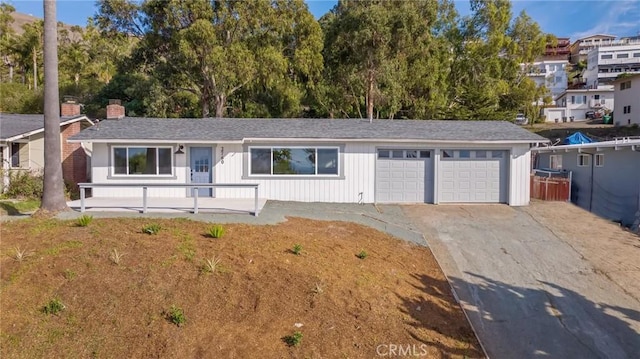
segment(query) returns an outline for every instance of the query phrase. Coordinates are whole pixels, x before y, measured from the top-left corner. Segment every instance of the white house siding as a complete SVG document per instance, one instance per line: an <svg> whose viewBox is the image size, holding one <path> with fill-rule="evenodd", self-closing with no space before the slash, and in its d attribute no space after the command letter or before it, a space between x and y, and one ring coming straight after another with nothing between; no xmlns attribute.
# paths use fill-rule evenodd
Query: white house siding
<svg viewBox="0 0 640 359"><path fill-rule="evenodd" d="M340 154L344 157L340 162L341 169L339 178L324 177L314 178L259 178L243 177L244 170L243 145L237 144L219 144L215 160L214 177L216 183L259 183L259 197L275 200L290 201L317 202L353 203L361 201L367 203L373 203L375 189L374 182L376 145L369 143L352 143L344 145L344 149ZM216 197L225 198L250 198L254 196L253 190L245 189L230 189L218 188L216 192ZM225 149L224 163L221 163L220 154L222 145ZM273 144L259 143L254 146L271 145L283 145L283 143ZM309 147L317 146L311 143ZM339 145L337 142L330 145ZM410 145L404 144L403 148ZM316 144L322 146L327 144Z"/></svg>
<svg viewBox="0 0 640 359"><path fill-rule="evenodd" d="M259 183L259 197L273 200L315 202L354 203L375 203L375 179L377 150L381 148L412 149L432 150L432 161L434 165L426 175L431 176L433 185L433 202L438 204L438 174L441 169L440 158L440 151L444 149L464 149L505 150L508 154L506 165L508 187L507 202L514 206L527 205L529 201L529 188L530 158L529 145L510 145L504 144L488 145L466 144L436 145L425 143L364 143L354 142L348 143L333 142L329 143L308 143L309 147L320 146L340 146L340 176L333 178L329 177L271 178L246 176L244 149L248 146L236 143L219 143L215 145L191 145L200 147L211 146L213 155L213 181L218 184ZM123 178L110 176L109 160L111 146L103 143L94 143L92 161L92 183L188 183L189 164L188 147L183 155L174 155L174 177L170 178L153 177ZM99 188L93 190L94 197L140 197L143 192L140 188L125 187ZM255 190L247 188L217 188L214 195L219 198L253 198ZM183 188L149 188L149 197L186 197L187 191ZM261 142L249 145L254 146L281 146L286 144ZM148 146L162 146L159 144L148 144Z"/></svg>
<svg viewBox="0 0 640 359"><path fill-rule="evenodd" d="M633 151L630 146L617 148L602 148L597 151L592 148L586 149L581 153L590 155L590 166L578 167L578 152L575 148L566 152L560 149L556 152L541 152L538 157L536 168L550 168L550 155L562 156L562 169L572 172L571 202L584 209L588 210L602 217L620 222L626 225L632 225L637 218L636 214L640 209L640 151ZM594 159L592 155L603 154L604 163L602 167L592 166Z"/></svg>
<svg viewBox="0 0 640 359"><path fill-rule="evenodd" d="M521 206L528 205L530 198L530 184L531 162L531 155L529 145L521 145L512 147L509 158L509 166L508 173L510 174L509 179L509 204L512 206Z"/></svg>
<svg viewBox="0 0 640 359"><path fill-rule="evenodd" d="M177 155L174 154L174 177L168 178L145 176L124 178L110 176L109 160L111 146L103 143L93 143L92 168L92 183L186 183L187 168L186 164L187 154ZM142 197L142 189L138 187L98 187L92 191L94 197ZM185 197L186 193L186 188L148 188L148 197ZM149 147L158 146L166 146L166 144L144 144Z"/></svg>

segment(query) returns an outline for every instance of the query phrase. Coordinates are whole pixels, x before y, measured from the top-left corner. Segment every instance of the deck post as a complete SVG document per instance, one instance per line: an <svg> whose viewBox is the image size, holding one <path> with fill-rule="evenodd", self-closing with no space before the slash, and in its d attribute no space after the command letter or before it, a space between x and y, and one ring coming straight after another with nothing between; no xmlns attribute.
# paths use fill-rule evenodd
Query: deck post
<svg viewBox="0 0 640 359"><path fill-rule="evenodd" d="M193 212L194 214L198 214L198 187L194 187L194 210Z"/></svg>
<svg viewBox="0 0 640 359"><path fill-rule="evenodd" d="M259 215L258 210L259 206L258 193L258 187L256 184L255 189L255 199L254 208L255 208L254 212L254 216L256 216L257 217Z"/></svg>
<svg viewBox="0 0 640 359"><path fill-rule="evenodd" d="M143 187L143 213L147 213L147 191L148 187L144 186Z"/></svg>
<svg viewBox="0 0 640 359"><path fill-rule="evenodd" d="M82 186L80 186L80 191L81 209L81 213L84 213L85 211L85 192L86 188Z"/></svg>

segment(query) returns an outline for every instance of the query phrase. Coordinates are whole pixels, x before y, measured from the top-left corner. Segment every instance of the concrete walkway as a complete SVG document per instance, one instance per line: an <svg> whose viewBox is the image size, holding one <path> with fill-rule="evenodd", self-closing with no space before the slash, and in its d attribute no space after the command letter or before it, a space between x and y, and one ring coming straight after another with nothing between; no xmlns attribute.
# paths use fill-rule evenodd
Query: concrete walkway
<svg viewBox="0 0 640 359"><path fill-rule="evenodd" d="M514 208L502 205L490 206L436 206L420 205L404 207L405 213L416 221L449 280L489 357L494 358L640 358L640 293L620 283L640 282L640 241L625 236L623 230L569 204L556 208L557 214L548 211L554 208L544 208L549 218L541 220L535 215L535 203L529 208ZM600 246L590 251L583 248L577 250L559 229L563 224L554 225L554 219L562 216L575 225L574 234L584 238L583 244L592 238ZM616 274L621 280L613 280L613 275L602 271L597 263L598 259L622 251L628 255L619 259L627 272ZM595 230L596 226L609 235L603 236ZM588 227L589 223L597 223L593 230Z"/></svg>

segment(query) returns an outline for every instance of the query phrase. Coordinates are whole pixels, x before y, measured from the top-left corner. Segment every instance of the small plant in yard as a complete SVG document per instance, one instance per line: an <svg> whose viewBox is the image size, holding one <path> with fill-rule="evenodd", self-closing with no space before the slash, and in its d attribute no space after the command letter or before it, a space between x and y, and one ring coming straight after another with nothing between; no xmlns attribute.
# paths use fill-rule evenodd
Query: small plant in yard
<svg viewBox="0 0 640 359"><path fill-rule="evenodd" d="M220 267L221 259L214 256L210 259L206 259L204 264L202 268L203 272L210 273L214 273L220 269Z"/></svg>
<svg viewBox="0 0 640 359"><path fill-rule="evenodd" d="M21 248L17 247L15 249L14 247L13 259L19 262L21 262L29 256L32 254L27 250L25 249L19 249Z"/></svg>
<svg viewBox="0 0 640 359"><path fill-rule="evenodd" d="M294 244L292 251L292 253L296 255L300 255L302 252L303 248L301 244Z"/></svg>
<svg viewBox="0 0 640 359"><path fill-rule="evenodd" d="M112 262L117 265L119 265L120 262L122 257L124 256L124 253L120 253L116 250L118 249L113 249L111 252L109 257Z"/></svg>
<svg viewBox="0 0 640 359"><path fill-rule="evenodd" d="M93 220L93 216L87 215L83 215L77 218L77 225L80 227L85 227L89 225L92 221Z"/></svg>
<svg viewBox="0 0 640 359"><path fill-rule="evenodd" d="M160 225L156 223L151 223L153 224L149 224L143 227L142 232L148 234L153 235L157 234L161 230L161 226Z"/></svg>
<svg viewBox="0 0 640 359"><path fill-rule="evenodd" d="M68 280L72 280L77 274L73 270L67 269L63 272L63 277Z"/></svg>
<svg viewBox="0 0 640 359"><path fill-rule="evenodd" d="M313 293L318 294L322 294L324 291L320 284L318 283L317 282L312 290Z"/></svg>
<svg viewBox="0 0 640 359"><path fill-rule="evenodd" d="M66 308L64 304L63 304L59 299L55 298L51 300L42 308L42 312L46 314L56 314L62 311Z"/></svg>
<svg viewBox="0 0 640 359"><path fill-rule="evenodd" d="M287 345L291 347L294 346L299 346L301 343L303 336L303 335L300 331L296 331L291 335L284 336L282 339Z"/></svg>
<svg viewBox="0 0 640 359"><path fill-rule="evenodd" d="M214 225L208 229L208 235L212 238L221 238L224 234L224 227L220 225Z"/></svg>
<svg viewBox="0 0 640 359"><path fill-rule="evenodd" d="M181 326L186 323L186 317L182 308L172 305L168 312L166 314L166 318L172 323L178 326Z"/></svg>
<svg viewBox="0 0 640 359"><path fill-rule="evenodd" d="M356 257L360 259L364 259L367 258L368 255L366 251L362 250L357 254L356 253Z"/></svg>

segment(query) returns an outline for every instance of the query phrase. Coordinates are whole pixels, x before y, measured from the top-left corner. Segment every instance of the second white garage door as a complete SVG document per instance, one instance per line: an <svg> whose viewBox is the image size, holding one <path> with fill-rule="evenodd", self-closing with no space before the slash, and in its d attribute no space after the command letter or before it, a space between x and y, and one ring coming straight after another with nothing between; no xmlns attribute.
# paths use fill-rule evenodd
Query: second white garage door
<svg viewBox="0 0 640 359"><path fill-rule="evenodd" d="M376 190L375 195L377 203L416 203L433 202L433 165L431 159L431 151L427 150L413 149L379 149L376 164L376 173L375 182Z"/></svg>
<svg viewBox="0 0 640 359"><path fill-rule="evenodd" d="M507 151L467 150L443 150L441 154L439 184L439 202L444 203L507 203Z"/></svg>

